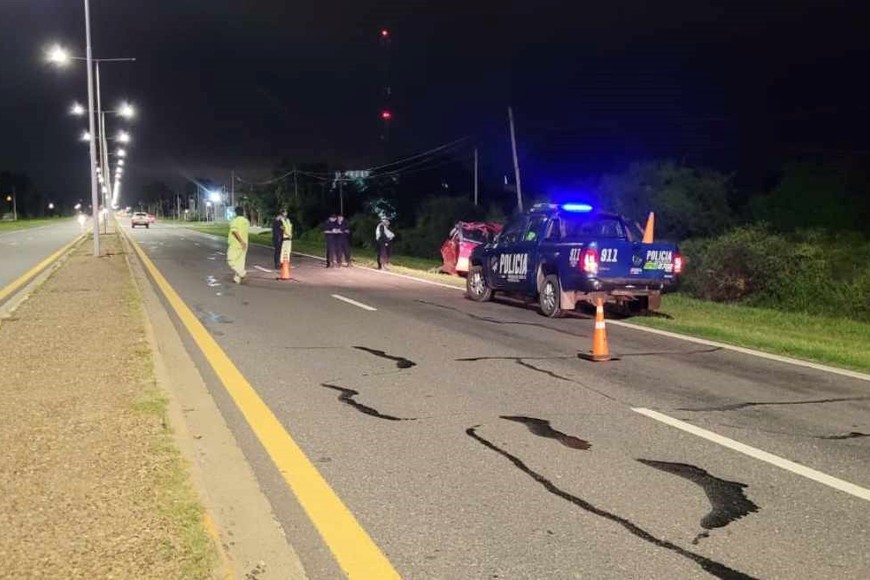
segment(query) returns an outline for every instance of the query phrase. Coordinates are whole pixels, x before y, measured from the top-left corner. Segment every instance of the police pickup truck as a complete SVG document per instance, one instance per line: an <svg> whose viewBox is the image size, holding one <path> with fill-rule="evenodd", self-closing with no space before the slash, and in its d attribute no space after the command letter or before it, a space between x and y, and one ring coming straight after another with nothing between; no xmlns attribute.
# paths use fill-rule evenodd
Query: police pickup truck
<svg viewBox="0 0 870 580"><path fill-rule="evenodd" d="M643 233L637 224L614 214L597 211L588 204L568 203L560 205L540 204L513 219L491 243L479 246L472 253L465 291L470 299L481 302L490 300L495 292L537 299L542 313L549 317L557 317L575 308L578 302L592 302L598 298L624 306L630 311L656 310L660 307L662 291L676 284L683 267L683 259L674 243L642 243Z"/></svg>

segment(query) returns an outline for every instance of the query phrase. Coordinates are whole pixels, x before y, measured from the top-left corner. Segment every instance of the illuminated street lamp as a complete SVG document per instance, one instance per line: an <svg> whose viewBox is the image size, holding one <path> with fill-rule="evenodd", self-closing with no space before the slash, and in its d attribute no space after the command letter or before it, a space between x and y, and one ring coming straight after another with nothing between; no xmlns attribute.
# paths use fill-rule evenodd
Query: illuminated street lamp
<svg viewBox="0 0 870 580"><path fill-rule="evenodd" d="M84 142L88 142L92 141L91 133L88 131L83 131L80 137L80 140Z"/></svg>
<svg viewBox="0 0 870 580"><path fill-rule="evenodd" d="M119 158L123 158L126 157L127 154L125 149L121 148L119 148L116 153Z"/></svg>
<svg viewBox="0 0 870 580"><path fill-rule="evenodd" d="M45 56L47 62L60 67L68 66L73 59L67 50L57 44L54 44L47 49Z"/></svg>
<svg viewBox="0 0 870 580"><path fill-rule="evenodd" d="M83 116L86 112L84 106L77 102L74 102L70 109L70 114L77 116Z"/></svg>
<svg viewBox="0 0 870 580"><path fill-rule="evenodd" d="M117 163L117 164L119 167L123 167L125 164L125 160L123 159L119 159Z"/></svg>
<svg viewBox="0 0 870 580"><path fill-rule="evenodd" d="M123 102L117 111L118 115L127 119L133 119L136 115L136 111L134 107L128 102Z"/></svg>
<svg viewBox="0 0 870 580"><path fill-rule="evenodd" d="M97 153L96 138L91 137L97 135L96 125L101 119L95 118L94 97L96 92L97 105L96 109L97 117L101 116L99 81L99 62L120 61L135 61L131 58L105 59L94 59L92 55L91 41L90 4L89 0L84 0L85 39L86 43L86 54L85 58L73 56L65 49L57 44L50 46L46 52L46 61L61 68L67 67L74 60L85 61L87 66L88 108L89 126L88 139L90 143L92 204L94 223L94 257L100 257L98 214L99 201L96 174L93 168L97 166ZM99 130L100 140L105 140L104 130ZM94 63L96 67L96 87L94 80ZM103 149L104 163L108 163L105 159L105 149Z"/></svg>
<svg viewBox="0 0 870 580"><path fill-rule="evenodd" d="M130 134L125 131L119 131L116 137L116 140L121 143L125 144L129 143L131 139Z"/></svg>

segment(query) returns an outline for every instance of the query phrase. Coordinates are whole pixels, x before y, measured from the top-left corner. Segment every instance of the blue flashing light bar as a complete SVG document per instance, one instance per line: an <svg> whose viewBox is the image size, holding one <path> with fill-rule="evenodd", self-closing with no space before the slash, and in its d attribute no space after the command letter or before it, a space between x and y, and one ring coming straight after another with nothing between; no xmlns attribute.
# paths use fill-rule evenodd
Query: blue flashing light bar
<svg viewBox="0 0 870 580"><path fill-rule="evenodd" d="M561 205L561 209L568 212L585 213L591 212L593 209L592 205L582 203L566 203Z"/></svg>

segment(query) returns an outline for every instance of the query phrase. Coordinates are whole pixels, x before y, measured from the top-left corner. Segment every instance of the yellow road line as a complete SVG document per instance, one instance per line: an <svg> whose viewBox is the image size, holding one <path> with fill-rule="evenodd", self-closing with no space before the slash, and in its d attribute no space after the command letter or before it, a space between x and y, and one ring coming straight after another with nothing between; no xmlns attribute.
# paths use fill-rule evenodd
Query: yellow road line
<svg viewBox="0 0 870 580"><path fill-rule="evenodd" d="M401 578L389 561L312 463L244 376L233 363L136 242L128 236L129 240L149 273L217 375L334 556L339 565L348 578L357 579L384 579Z"/></svg>
<svg viewBox="0 0 870 580"><path fill-rule="evenodd" d="M0 302L1 302L18 290L45 269L52 264L84 237L83 235L79 235L71 242L64 246L60 249L29 270L27 272L0 291Z"/></svg>

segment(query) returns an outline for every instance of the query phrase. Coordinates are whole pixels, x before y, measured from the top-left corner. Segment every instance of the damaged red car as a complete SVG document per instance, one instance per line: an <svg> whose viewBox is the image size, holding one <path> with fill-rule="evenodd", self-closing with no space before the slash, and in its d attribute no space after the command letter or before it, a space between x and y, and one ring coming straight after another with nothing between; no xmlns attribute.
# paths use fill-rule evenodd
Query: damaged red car
<svg viewBox="0 0 870 580"><path fill-rule="evenodd" d="M473 249L479 245L486 244L492 241L502 228L502 224L478 222L464 222L460 221L453 227L448 238L441 247L441 253L443 261L441 271L452 275L466 275L469 268L469 259Z"/></svg>

